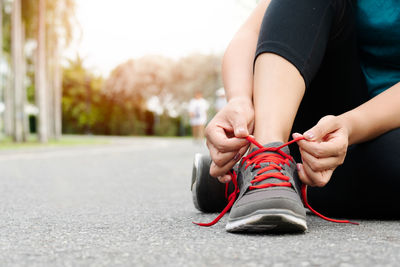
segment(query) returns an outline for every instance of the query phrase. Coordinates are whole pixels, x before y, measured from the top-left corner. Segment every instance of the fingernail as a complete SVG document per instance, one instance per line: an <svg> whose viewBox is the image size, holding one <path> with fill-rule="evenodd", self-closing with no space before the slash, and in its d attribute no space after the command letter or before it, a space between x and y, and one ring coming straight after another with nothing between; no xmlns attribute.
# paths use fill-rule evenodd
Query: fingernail
<svg viewBox="0 0 400 267"><path fill-rule="evenodd" d="M296 138L300 136L300 134L298 133L293 133L292 136L294 138Z"/></svg>
<svg viewBox="0 0 400 267"><path fill-rule="evenodd" d="M296 164L297 170L299 173L301 170L301 164L297 163L299 164Z"/></svg>
<svg viewBox="0 0 400 267"><path fill-rule="evenodd" d="M311 132L305 132L304 135L306 138L307 139L313 139L314 138L314 134Z"/></svg>
<svg viewBox="0 0 400 267"><path fill-rule="evenodd" d="M235 129L235 135L237 135L244 134L246 131L243 127L239 127Z"/></svg>
<svg viewBox="0 0 400 267"><path fill-rule="evenodd" d="M226 183L230 182L231 179L230 176L223 175L225 176L221 176L217 179L222 183Z"/></svg>
<svg viewBox="0 0 400 267"><path fill-rule="evenodd" d="M236 161L240 159L240 153L238 153L234 156L233 160Z"/></svg>

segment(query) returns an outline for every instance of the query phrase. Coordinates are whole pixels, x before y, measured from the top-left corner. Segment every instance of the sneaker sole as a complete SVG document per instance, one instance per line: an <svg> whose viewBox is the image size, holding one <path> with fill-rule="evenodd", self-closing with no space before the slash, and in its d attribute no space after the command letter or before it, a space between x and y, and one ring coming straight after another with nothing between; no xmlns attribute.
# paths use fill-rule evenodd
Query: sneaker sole
<svg viewBox="0 0 400 267"><path fill-rule="evenodd" d="M192 172L192 176L191 187L193 204L197 210L202 211L202 210L198 202L197 191L196 189L197 183L195 182L199 180L200 170L199 168L202 168L202 155L198 153L196 153L194 159Z"/></svg>
<svg viewBox="0 0 400 267"><path fill-rule="evenodd" d="M305 219L297 216L292 212L288 210L280 209L270 209L266 210L259 210L243 218L238 219L227 222L226 229L229 232L268 232L272 233L285 232L303 232L307 230L307 224Z"/></svg>
<svg viewBox="0 0 400 267"><path fill-rule="evenodd" d="M196 209L204 213L211 213L220 212L227 206L228 202L226 198L226 185L221 183L215 178L210 176L209 172L210 170L211 158L207 155L196 153L194 158L193 165L192 173L191 186L192 197L193 203ZM228 194L232 193L234 189L233 183L228 184Z"/></svg>

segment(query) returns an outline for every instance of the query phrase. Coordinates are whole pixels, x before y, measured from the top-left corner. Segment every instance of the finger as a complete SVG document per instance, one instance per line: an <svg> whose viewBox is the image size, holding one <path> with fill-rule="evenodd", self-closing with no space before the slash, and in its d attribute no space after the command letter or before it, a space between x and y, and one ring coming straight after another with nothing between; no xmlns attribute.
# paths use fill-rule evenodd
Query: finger
<svg viewBox="0 0 400 267"><path fill-rule="evenodd" d="M226 175L219 176L217 179L222 183L227 183L231 181L231 175L229 174L224 174Z"/></svg>
<svg viewBox="0 0 400 267"><path fill-rule="evenodd" d="M238 151L235 151L223 153L217 150L213 145L209 145L209 151L213 162L218 166L222 166L228 163L228 162L237 158Z"/></svg>
<svg viewBox="0 0 400 267"><path fill-rule="evenodd" d="M231 170L234 165L241 159L248 149L249 145L245 147L244 147L238 151L238 152L234 157L234 158L223 165L217 165L213 160L210 167L210 175L214 177L218 177L221 176Z"/></svg>
<svg viewBox="0 0 400 267"><path fill-rule="evenodd" d="M250 145L250 143L241 148L237 151L222 153L215 148L212 143L210 143L207 139L206 144L210 153L210 155L214 163L218 166L222 166L229 162L229 161L233 160L236 162L241 159L248 149Z"/></svg>
<svg viewBox="0 0 400 267"><path fill-rule="evenodd" d="M315 142L311 142L304 140L300 140L302 141L298 141L299 148L303 150L317 158L331 157L339 155L338 154L338 149L336 144L332 144L332 142L321 142L323 143Z"/></svg>
<svg viewBox="0 0 400 267"><path fill-rule="evenodd" d="M305 151L301 149L300 150L300 151L303 163L306 162L309 167L315 172L319 172L335 168L343 163L343 160L337 157L317 158Z"/></svg>
<svg viewBox="0 0 400 267"><path fill-rule="evenodd" d="M234 131L234 135L239 138L243 138L248 136L249 134L247 126L247 122L243 116L234 116L230 118L230 121L233 127Z"/></svg>
<svg viewBox="0 0 400 267"><path fill-rule="evenodd" d="M309 165L305 162L303 162L303 168L306 175L311 182L311 186L321 187L325 186L328 182L333 172L333 170L327 170L319 172L317 172L313 171Z"/></svg>
<svg viewBox="0 0 400 267"><path fill-rule="evenodd" d="M249 143L246 139L238 138L228 138L226 133L224 129L222 127L216 126L215 127L211 127L207 130L206 135L208 141L213 144L213 145L218 151L223 152L236 151L245 146Z"/></svg>
<svg viewBox="0 0 400 267"><path fill-rule="evenodd" d="M249 149L250 145L250 143L248 143L248 145L243 147L240 149L239 150L237 159L234 159L236 162L240 160L247 151Z"/></svg>
<svg viewBox="0 0 400 267"><path fill-rule="evenodd" d="M342 140L342 137L338 136L336 137L338 138L333 138L328 141L324 142L312 142L305 140L301 140L297 142L297 143L301 149L318 158L331 157L337 156L343 154L347 148L347 144L346 140ZM296 136L298 135L293 135Z"/></svg>
<svg viewBox="0 0 400 267"><path fill-rule="evenodd" d="M304 136L307 140L312 141L322 140L324 136L331 132L335 130L339 127L336 117L331 115L329 115L320 119L318 123L313 127L307 131L303 134Z"/></svg>
<svg viewBox="0 0 400 267"><path fill-rule="evenodd" d="M229 172L235 164L235 161L230 161L230 162L223 166L218 166L213 162L211 163L210 170L210 175L214 177L217 177L222 176Z"/></svg>
<svg viewBox="0 0 400 267"><path fill-rule="evenodd" d="M305 184L309 185L310 186L314 186L314 185L313 181L309 178L308 177L304 170L304 166L302 164L298 163L297 165L297 169L300 180Z"/></svg>

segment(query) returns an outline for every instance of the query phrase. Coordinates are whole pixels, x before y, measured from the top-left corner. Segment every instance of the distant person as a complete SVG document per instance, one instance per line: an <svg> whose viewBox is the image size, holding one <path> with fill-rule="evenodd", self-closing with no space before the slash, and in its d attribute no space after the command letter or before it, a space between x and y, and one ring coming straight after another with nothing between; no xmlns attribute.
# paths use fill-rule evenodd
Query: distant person
<svg viewBox="0 0 400 267"><path fill-rule="evenodd" d="M201 92L197 91L195 94L194 98L190 101L189 106L189 110L190 122L192 129L193 136L195 141L197 141L201 142L204 138L204 131L207 120L207 111L209 107L209 106L208 102L204 99Z"/></svg>
<svg viewBox="0 0 400 267"><path fill-rule="evenodd" d="M224 88L221 88L217 90L216 93L217 98L215 102L215 106L216 112L219 112L227 103L225 92Z"/></svg>

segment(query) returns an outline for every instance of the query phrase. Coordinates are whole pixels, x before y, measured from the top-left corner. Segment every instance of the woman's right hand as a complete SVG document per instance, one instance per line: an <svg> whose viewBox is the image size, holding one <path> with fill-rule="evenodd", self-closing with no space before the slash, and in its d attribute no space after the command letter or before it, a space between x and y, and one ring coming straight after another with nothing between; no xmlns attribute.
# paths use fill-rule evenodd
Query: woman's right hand
<svg viewBox="0 0 400 267"><path fill-rule="evenodd" d="M206 128L207 145L212 159L212 163L210 169L210 175L214 177L218 177L219 181L225 183L230 181L231 177L227 174L235 164L236 162L240 160L249 147L248 140L242 139L252 133L254 126L254 108L251 100L247 99L235 98L237 99L230 99L226 106L210 121Z"/></svg>

